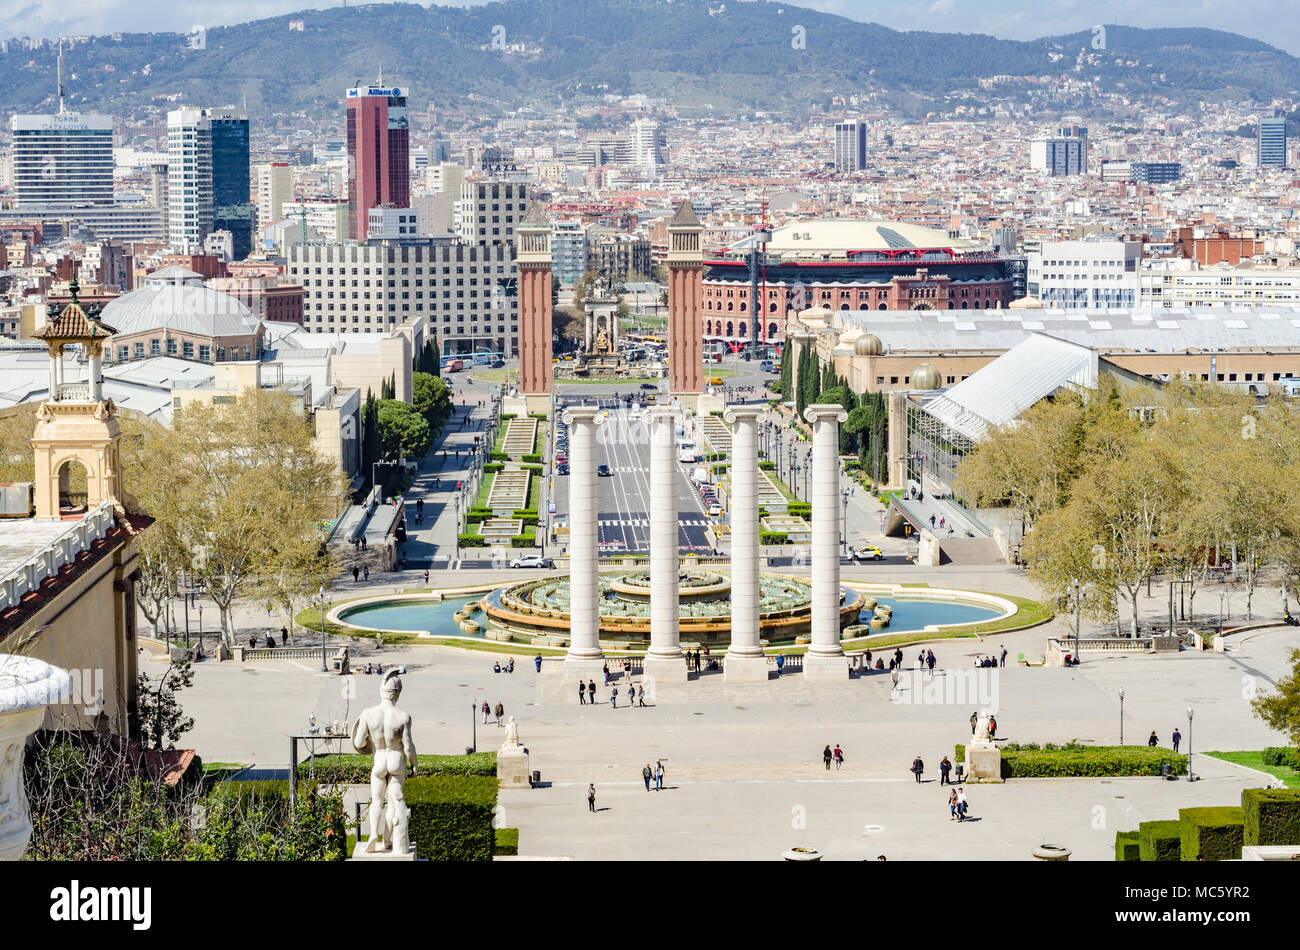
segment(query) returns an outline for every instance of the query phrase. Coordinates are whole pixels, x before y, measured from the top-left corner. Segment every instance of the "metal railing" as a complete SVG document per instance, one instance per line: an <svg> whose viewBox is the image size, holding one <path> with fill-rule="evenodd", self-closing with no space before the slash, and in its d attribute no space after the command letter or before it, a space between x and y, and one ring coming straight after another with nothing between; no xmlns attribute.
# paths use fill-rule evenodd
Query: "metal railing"
<svg viewBox="0 0 1300 950"><path fill-rule="evenodd" d="M46 578L56 576L63 566L73 562L80 553L87 551L94 542L103 538L115 523L114 507L110 501L105 501L25 562L0 579L0 612L19 605L23 596L37 589Z"/></svg>

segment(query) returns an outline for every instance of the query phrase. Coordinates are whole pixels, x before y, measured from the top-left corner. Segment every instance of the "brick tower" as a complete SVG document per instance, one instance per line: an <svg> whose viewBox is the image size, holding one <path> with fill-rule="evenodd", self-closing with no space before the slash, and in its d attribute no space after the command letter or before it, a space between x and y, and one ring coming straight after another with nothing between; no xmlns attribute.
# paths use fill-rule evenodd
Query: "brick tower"
<svg viewBox="0 0 1300 950"><path fill-rule="evenodd" d="M668 228L669 247L666 261L668 270L668 357L671 394L681 397L681 405L694 410L703 391L703 353L702 282L703 276L702 225L692 210L688 200L679 206Z"/></svg>
<svg viewBox="0 0 1300 950"><path fill-rule="evenodd" d="M520 393L528 403L529 412L547 412L552 388L552 342L553 338L551 229L539 203L532 202L525 217L516 227L518 282Z"/></svg>

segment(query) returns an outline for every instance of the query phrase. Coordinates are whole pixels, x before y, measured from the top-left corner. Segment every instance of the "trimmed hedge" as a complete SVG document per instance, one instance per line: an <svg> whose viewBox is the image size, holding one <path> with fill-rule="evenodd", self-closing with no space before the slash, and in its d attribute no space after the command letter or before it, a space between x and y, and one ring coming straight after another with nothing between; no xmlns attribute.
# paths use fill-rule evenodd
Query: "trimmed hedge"
<svg viewBox="0 0 1300 950"><path fill-rule="evenodd" d="M518 856L519 828L497 828L495 834L495 842L494 855L501 856Z"/></svg>
<svg viewBox="0 0 1300 950"><path fill-rule="evenodd" d="M783 532L778 532L760 531L760 545L781 545L789 543L789 537L787 533Z"/></svg>
<svg viewBox="0 0 1300 950"><path fill-rule="evenodd" d="M542 456L538 453L528 453L521 455L521 461L525 463L538 463L542 462Z"/></svg>
<svg viewBox="0 0 1300 950"><path fill-rule="evenodd" d="M416 776L406 781L404 791L410 814L410 836L420 858L433 861L491 861L496 843L493 824L497 795L497 779L483 776Z"/></svg>
<svg viewBox="0 0 1300 950"><path fill-rule="evenodd" d="M1179 812L1181 831L1181 861L1195 861L1201 858L1207 861L1236 860L1241 858L1243 838L1243 808L1231 806L1181 808Z"/></svg>
<svg viewBox="0 0 1300 950"><path fill-rule="evenodd" d="M1281 766L1300 770L1300 750L1284 747L1269 747L1263 750L1263 764L1276 767Z"/></svg>
<svg viewBox="0 0 1300 950"><path fill-rule="evenodd" d="M758 464L758 468L762 470L766 470L770 471L776 469L776 463L772 461L760 461Z"/></svg>
<svg viewBox="0 0 1300 950"><path fill-rule="evenodd" d="M1115 847L1116 861L1131 861L1136 862L1141 860L1140 854L1139 833L1135 831L1122 831L1116 833Z"/></svg>
<svg viewBox="0 0 1300 950"><path fill-rule="evenodd" d="M1140 855L1142 861L1181 861L1181 836L1182 822L1177 820L1161 820L1140 823L1138 828Z"/></svg>
<svg viewBox="0 0 1300 950"><path fill-rule="evenodd" d="M535 529L511 538L511 548L531 548L537 546L536 535Z"/></svg>
<svg viewBox="0 0 1300 950"><path fill-rule="evenodd" d="M498 473L502 471L504 467L504 464L500 462L490 462L484 464L482 468L484 473Z"/></svg>
<svg viewBox="0 0 1300 950"><path fill-rule="evenodd" d="M520 470L536 474L541 474L543 471L543 466L539 464L520 464Z"/></svg>
<svg viewBox="0 0 1300 950"><path fill-rule="evenodd" d="M1169 750L1144 746L1083 746L1071 744L1061 747L1049 748L1003 747L1000 772L1004 778L1147 776L1160 776L1163 763L1169 763L1175 775L1186 775L1186 756L1173 753Z"/></svg>
<svg viewBox="0 0 1300 950"><path fill-rule="evenodd" d="M496 462L502 462L509 461L510 457L507 453L498 451L492 451L490 454L490 460Z"/></svg>
<svg viewBox="0 0 1300 950"><path fill-rule="evenodd" d="M458 535L460 547L487 547L487 540L484 536L477 534L463 533Z"/></svg>
<svg viewBox="0 0 1300 950"><path fill-rule="evenodd" d="M954 762L965 762L965 745L960 743L955 745L955 755Z"/></svg>
<svg viewBox="0 0 1300 950"><path fill-rule="evenodd" d="M449 755L421 754L417 756L417 772L412 778L436 776L473 776L496 777L496 752L482 752L465 755ZM319 755L315 760L316 783L331 784L365 784L369 782L373 756L353 753ZM304 777L310 774L311 762L298 764L299 775Z"/></svg>
<svg viewBox="0 0 1300 950"><path fill-rule="evenodd" d="M801 515L810 515L811 511L811 504L807 502L791 501L787 505L787 513L792 516Z"/></svg>
<svg viewBox="0 0 1300 950"><path fill-rule="evenodd" d="M1244 827L1243 844L1247 846L1290 845L1300 845L1300 789L1263 789L1256 788L1242 790L1243 823Z"/></svg>

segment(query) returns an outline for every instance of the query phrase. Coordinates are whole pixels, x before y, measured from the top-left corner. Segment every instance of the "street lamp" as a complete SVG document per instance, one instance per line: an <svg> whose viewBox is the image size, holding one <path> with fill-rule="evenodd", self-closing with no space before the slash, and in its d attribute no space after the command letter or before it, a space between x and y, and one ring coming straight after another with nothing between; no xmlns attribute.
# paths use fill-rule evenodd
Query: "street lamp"
<svg viewBox="0 0 1300 950"><path fill-rule="evenodd" d="M843 540L844 552L847 557L849 553L847 510L850 495L850 491L847 487L842 490L843 518Z"/></svg>
<svg viewBox="0 0 1300 950"><path fill-rule="evenodd" d="M1220 592L1219 596L1220 600L1220 606L1218 626L1218 635L1222 637L1223 629L1223 620L1224 610L1225 592Z"/></svg>
<svg viewBox="0 0 1300 950"><path fill-rule="evenodd" d="M460 522L460 517L461 495L454 496L455 512L455 540L454 545L455 559L459 560L459 544Z"/></svg>
<svg viewBox="0 0 1300 950"><path fill-rule="evenodd" d="M1120 745L1124 745L1123 736L1123 707L1125 695L1124 689L1120 687L1118 693L1120 704Z"/></svg>
<svg viewBox="0 0 1300 950"><path fill-rule="evenodd" d="M1077 579L1073 579L1070 586L1073 601L1074 619L1074 662L1077 666L1080 661L1079 651L1080 619L1081 600L1086 596L1087 584L1081 584Z"/></svg>
<svg viewBox="0 0 1300 950"><path fill-rule="evenodd" d="M320 610L321 625L322 673L328 672L326 653L326 637L325 616L329 601L322 585L317 595L313 595L312 602Z"/></svg>
<svg viewBox="0 0 1300 950"><path fill-rule="evenodd" d="M471 703L472 744L470 750L471 755L476 752L477 739L476 738L476 729L477 721L476 716L478 711L478 707L477 703Z"/></svg>
<svg viewBox="0 0 1300 950"><path fill-rule="evenodd" d="M1188 725L1188 747L1187 760L1188 782L1197 781L1192 768L1192 727L1194 714L1193 709L1189 704L1186 710Z"/></svg>

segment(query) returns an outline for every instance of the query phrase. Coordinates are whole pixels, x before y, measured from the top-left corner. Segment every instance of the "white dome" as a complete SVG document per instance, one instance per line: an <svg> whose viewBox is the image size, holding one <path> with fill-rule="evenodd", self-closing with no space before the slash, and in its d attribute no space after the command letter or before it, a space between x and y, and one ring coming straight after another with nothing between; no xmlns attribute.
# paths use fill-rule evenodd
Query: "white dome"
<svg viewBox="0 0 1300 950"><path fill-rule="evenodd" d="M145 278L144 286L119 297L104 306L101 316L104 322L114 327L120 337L164 329L206 337L245 336L256 335L261 321L237 298L205 287L197 274L177 267L162 270Z"/></svg>

